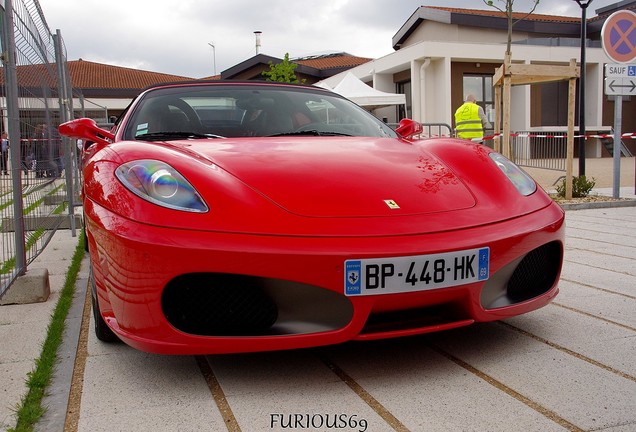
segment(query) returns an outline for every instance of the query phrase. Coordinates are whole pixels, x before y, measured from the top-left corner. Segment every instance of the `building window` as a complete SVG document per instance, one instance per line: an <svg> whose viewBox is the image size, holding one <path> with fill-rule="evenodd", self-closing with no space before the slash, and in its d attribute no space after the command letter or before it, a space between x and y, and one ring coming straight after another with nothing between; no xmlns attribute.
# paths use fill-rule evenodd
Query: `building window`
<svg viewBox="0 0 636 432"><path fill-rule="evenodd" d="M397 83L396 93L400 94L404 94L406 99L406 107L403 105L397 105L397 119L398 123L401 119L408 118L412 118L412 106L411 81L405 81Z"/></svg>
<svg viewBox="0 0 636 432"><path fill-rule="evenodd" d="M463 77L463 91L464 101L468 94L472 94L475 96L477 104L483 107L490 123L493 123L495 114L494 110L493 89L493 80L492 75L466 74Z"/></svg>

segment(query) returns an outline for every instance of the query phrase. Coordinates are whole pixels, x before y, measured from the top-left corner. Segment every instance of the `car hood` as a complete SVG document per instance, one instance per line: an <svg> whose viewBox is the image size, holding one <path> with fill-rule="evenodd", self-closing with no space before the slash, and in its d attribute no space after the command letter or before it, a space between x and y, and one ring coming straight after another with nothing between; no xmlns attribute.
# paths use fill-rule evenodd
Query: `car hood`
<svg viewBox="0 0 636 432"><path fill-rule="evenodd" d="M195 151L238 179L257 192L289 212L306 217L365 217L411 215L451 211L469 208L475 205L475 199L463 182L440 160L419 146L398 139L353 137L282 137L276 138L226 139L188 145L190 151Z"/></svg>

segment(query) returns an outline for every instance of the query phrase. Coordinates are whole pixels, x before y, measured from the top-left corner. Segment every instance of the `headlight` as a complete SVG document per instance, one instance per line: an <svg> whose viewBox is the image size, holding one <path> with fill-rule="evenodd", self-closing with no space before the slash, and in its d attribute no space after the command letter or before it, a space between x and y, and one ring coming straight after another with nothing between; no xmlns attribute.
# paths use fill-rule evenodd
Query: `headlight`
<svg viewBox="0 0 636 432"><path fill-rule="evenodd" d="M536 182L525 172L512 162L499 153L491 152L489 156L513 184L522 195L527 196L533 194L537 188Z"/></svg>
<svg viewBox="0 0 636 432"><path fill-rule="evenodd" d="M116 169L115 174L125 187L143 199L161 206L177 210L202 213L207 212L208 208L192 185L178 172L172 167L164 162L153 160L138 160L123 164Z"/></svg>

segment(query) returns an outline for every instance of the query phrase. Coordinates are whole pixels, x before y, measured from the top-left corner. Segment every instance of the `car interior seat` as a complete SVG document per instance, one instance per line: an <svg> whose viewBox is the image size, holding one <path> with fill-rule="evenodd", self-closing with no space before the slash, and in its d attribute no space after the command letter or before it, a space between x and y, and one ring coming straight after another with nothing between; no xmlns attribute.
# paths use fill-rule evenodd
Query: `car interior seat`
<svg viewBox="0 0 636 432"><path fill-rule="evenodd" d="M185 113L176 107L173 107L159 101L155 101L144 106L141 111L136 122L136 134L163 132L189 132L193 130L189 120Z"/></svg>

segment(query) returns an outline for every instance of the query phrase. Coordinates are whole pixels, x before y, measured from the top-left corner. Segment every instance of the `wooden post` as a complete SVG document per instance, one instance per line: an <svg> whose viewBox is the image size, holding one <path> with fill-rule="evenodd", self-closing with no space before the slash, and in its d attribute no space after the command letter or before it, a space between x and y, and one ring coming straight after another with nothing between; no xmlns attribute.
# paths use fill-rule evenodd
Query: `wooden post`
<svg viewBox="0 0 636 432"><path fill-rule="evenodd" d="M495 121L494 132L495 136L494 139L494 147L495 151L502 153L501 126L501 116L502 90L500 85L495 85Z"/></svg>
<svg viewBox="0 0 636 432"><path fill-rule="evenodd" d="M495 150L501 153L509 159L514 160L510 135L511 101L511 85L524 85L569 80L568 111L568 130L566 172L566 193L570 200L572 192L572 178L573 142L575 87L572 87L579 75L580 71L576 66L576 59L571 59L569 66L522 64L511 64L510 55L506 53L503 65L496 69L493 78L493 84L495 88L496 119L495 132L503 129L495 143Z"/></svg>
<svg viewBox="0 0 636 432"><path fill-rule="evenodd" d="M574 123L575 101L576 77L571 77L569 80L568 103L568 124L567 141L566 164L566 176L565 180L566 184L565 193L565 198L569 200L572 199L572 179L573 165L574 143ZM576 67L576 59L570 59L570 66L574 68Z"/></svg>
<svg viewBox="0 0 636 432"><path fill-rule="evenodd" d="M511 97L511 83L510 60L510 55L506 53L504 61L503 93L503 126L502 145L503 155L507 158L512 159L510 143L510 119Z"/></svg>

